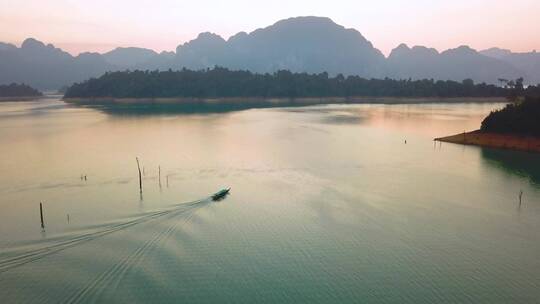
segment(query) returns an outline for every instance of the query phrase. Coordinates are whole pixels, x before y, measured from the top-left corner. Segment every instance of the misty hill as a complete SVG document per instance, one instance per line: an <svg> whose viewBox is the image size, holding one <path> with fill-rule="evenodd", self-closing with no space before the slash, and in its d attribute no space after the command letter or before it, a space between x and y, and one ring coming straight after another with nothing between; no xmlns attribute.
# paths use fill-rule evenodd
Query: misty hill
<svg viewBox="0 0 540 304"><path fill-rule="evenodd" d="M479 52L482 54L494 58L496 58L509 64L524 72L522 76L526 78L530 83L535 84L540 83L540 53L535 51L522 53L515 53L508 50L497 48L492 48Z"/></svg>
<svg viewBox="0 0 540 304"><path fill-rule="evenodd" d="M12 44L0 42L0 51L12 50L16 49L16 46Z"/></svg>
<svg viewBox="0 0 540 304"><path fill-rule="evenodd" d="M132 67L141 65L146 63L154 57L159 54L154 51L149 49L132 47L120 47L113 50L103 54L105 61L112 65L120 67Z"/></svg>
<svg viewBox="0 0 540 304"><path fill-rule="evenodd" d="M56 89L76 81L80 81L93 76L98 76L113 67L105 61L102 55L95 53L84 53L75 57L50 44L47 45L35 39L29 38L24 41L20 48L14 47L0 47L0 84L10 83L14 82L27 83L34 87L41 89Z"/></svg>
<svg viewBox="0 0 540 304"><path fill-rule="evenodd" d="M381 77L385 59L381 52L373 47L359 32L353 29L348 29L336 24L328 18L314 17L298 17L280 21L268 27L256 30L249 34L241 32L226 41L219 36L211 33L203 33L196 39L177 47L177 65L195 69L210 67L217 65L237 69L245 69L255 72L274 72L281 69L285 69L295 72L303 72L314 73L327 72L332 75L341 73L347 75L357 75L365 77Z"/></svg>
<svg viewBox="0 0 540 304"><path fill-rule="evenodd" d="M512 54L512 51L507 49L503 49L494 47L484 50L480 51L480 53L486 56L498 59L501 59L506 56Z"/></svg>
<svg viewBox="0 0 540 304"><path fill-rule="evenodd" d="M410 77L414 79L421 79L426 78L441 79L462 80L468 78L472 79L478 82L497 83L497 79L503 77L509 79L513 79L524 76L524 71L507 62L483 55L467 46L461 46L454 49L450 49L440 53L434 49L421 46L416 46L410 49L407 45L402 44L391 52L387 60L388 66L388 76L392 78L405 78Z"/></svg>
<svg viewBox="0 0 540 304"><path fill-rule="evenodd" d="M459 81L470 78L477 82L498 83L497 78L514 79L521 76L525 77L525 83L540 83L539 59L537 53L509 54L503 51L479 52L464 46L442 52L427 47L399 45L387 58L355 29L348 29L322 17L298 17L279 21L272 25L249 33L241 32L226 40L214 33L202 33L194 39L178 46L175 52L157 53L149 49L137 48L118 48L104 54L88 53L73 56L53 46L30 38L24 41L20 48L10 44L0 43L0 83L24 82L41 89L55 89L101 75L107 71L116 71L128 69L177 70L184 68L199 69L221 66L233 69L241 69L259 73L270 73L284 69L294 72L320 73L327 72L331 75L356 75L367 78L423 79L428 78Z"/></svg>

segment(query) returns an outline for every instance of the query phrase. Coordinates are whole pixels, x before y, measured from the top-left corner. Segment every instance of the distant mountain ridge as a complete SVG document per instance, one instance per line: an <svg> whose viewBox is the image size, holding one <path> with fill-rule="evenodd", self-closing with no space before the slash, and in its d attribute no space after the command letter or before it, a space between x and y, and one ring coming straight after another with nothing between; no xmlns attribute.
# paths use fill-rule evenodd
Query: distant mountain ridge
<svg viewBox="0 0 540 304"><path fill-rule="evenodd" d="M32 37L24 41L20 48L8 43L0 43L0 84L23 82L40 89L55 89L112 71L131 69L174 70L185 68L200 69L222 66L227 68L248 70L259 73L272 72L283 69L298 72L356 75L366 78L422 79L451 80L459 81L470 78L476 82L497 83L499 78L512 79L524 76L526 83L540 83L540 55L536 53L515 53L500 49L492 49L479 52L466 46L448 50L440 53L435 49L419 46L410 48L403 44L394 49L387 58L355 29L348 29L324 17L296 17L279 21L272 25L249 33L241 32L226 40L213 33L201 33L194 39L178 46L175 52L158 53L149 49L132 47L115 49L106 53L83 53L77 56L73 56L50 44L46 45Z"/></svg>
<svg viewBox="0 0 540 304"><path fill-rule="evenodd" d="M388 76L392 78L435 79L440 79L461 80L469 78L477 82L496 83L498 78L514 79L520 77L527 77L526 73L508 62L500 60L494 57L486 56L467 46L461 46L457 48L444 51L440 53L436 49L420 46L416 46L410 49L407 45L403 44L392 51L387 60L388 66Z"/></svg>
<svg viewBox="0 0 540 304"><path fill-rule="evenodd" d="M149 49L133 47L118 47L118 48L103 54L104 60L110 64L115 65L121 67L131 67L146 63L148 61L159 54L154 51Z"/></svg>
<svg viewBox="0 0 540 304"><path fill-rule="evenodd" d="M524 76L528 82L532 84L536 84L540 83L540 54L535 50L531 52L519 53L515 53L508 50L497 48L491 48L486 50L480 51L481 54L506 62L511 65L520 70L524 72Z"/></svg>
<svg viewBox="0 0 540 304"><path fill-rule="evenodd" d="M195 39L179 46L176 50L177 62L178 66L194 69L211 67L217 65L235 69L243 69L261 73L285 69L295 72L304 72L313 73L326 72L333 74L359 75L365 77L379 77L383 75L384 56L367 40L357 31L353 29L346 29L327 18L313 17L298 17L280 21L269 27L256 30L251 33L240 33L226 40L216 34L208 33L202 33Z"/></svg>
<svg viewBox="0 0 540 304"><path fill-rule="evenodd" d="M33 38L29 38L24 41L20 48L14 47L0 47L0 84L17 83L26 83L33 87L40 89L57 89L74 82L101 75L104 71L115 69L115 67L107 63L101 54L95 53L83 53L75 57L50 44L47 45Z"/></svg>

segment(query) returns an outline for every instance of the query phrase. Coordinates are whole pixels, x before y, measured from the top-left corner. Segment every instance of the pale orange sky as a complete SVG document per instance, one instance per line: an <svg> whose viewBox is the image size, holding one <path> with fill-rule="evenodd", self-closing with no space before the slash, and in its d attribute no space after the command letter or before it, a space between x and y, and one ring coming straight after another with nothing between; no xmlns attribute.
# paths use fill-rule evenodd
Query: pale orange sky
<svg viewBox="0 0 540 304"><path fill-rule="evenodd" d="M330 17L337 23L349 28L355 28L385 54L401 43L434 47L440 51L466 44L478 50L495 46L520 51L540 50L540 0L497 1L469 0L440 1L414 0L361 1L345 0L324 1L318 0L307 0L287 1L283 0L263 1L235 0L221 1L201 0L195 1L161 0L115 0L74 1L70 0L22 0L18 1L0 0L0 41L20 44L26 37L33 37L61 48L74 54L84 51L107 51L118 46L134 46L150 48L158 51L175 49L177 45L194 38L202 31L211 31L226 38L240 31L252 31L288 17L310 15Z"/></svg>

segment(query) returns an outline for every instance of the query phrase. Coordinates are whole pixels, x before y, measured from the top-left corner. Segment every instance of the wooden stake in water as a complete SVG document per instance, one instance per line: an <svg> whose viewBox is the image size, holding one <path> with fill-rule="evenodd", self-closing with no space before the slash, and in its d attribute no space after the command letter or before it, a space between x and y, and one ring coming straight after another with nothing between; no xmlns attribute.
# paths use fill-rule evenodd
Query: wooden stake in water
<svg viewBox="0 0 540 304"><path fill-rule="evenodd" d="M519 204L521 207L522 199L523 191L521 189L518 198L519 196Z"/></svg>
<svg viewBox="0 0 540 304"><path fill-rule="evenodd" d="M161 182L161 169L159 165L158 167L158 177L159 185L160 189L162 187Z"/></svg>
<svg viewBox="0 0 540 304"><path fill-rule="evenodd" d="M41 224L41 228L43 229L45 228L44 225L43 211L42 202L40 202L40 214Z"/></svg>
<svg viewBox="0 0 540 304"><path fill-rule="evenodd" d="M169 186L169 175L166 175L166 185L168 189Z"/></svg>
<svg viewBox="0 0 540 304"><path fill-rule="evenodd" d="M137 164L138 168L139 180L140 193L142 193L142 178L140 166L138 157L136 157Z"/></svg>

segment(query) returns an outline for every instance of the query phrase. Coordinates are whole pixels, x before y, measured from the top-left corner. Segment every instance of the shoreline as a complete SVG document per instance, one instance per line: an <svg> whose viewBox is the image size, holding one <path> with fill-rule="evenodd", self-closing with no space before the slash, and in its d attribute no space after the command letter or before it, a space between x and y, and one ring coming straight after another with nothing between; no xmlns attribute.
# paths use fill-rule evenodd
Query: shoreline
<svg viewBox="0 0 540 304"><path fill-rule="evenodd" d="M246 97L199 98L184 97L168 98L119 98L107 97L85 98L61 98L67 103L83 105L173 105L196 106L230 106L250 108L255 107L305 106L310 105L335 104L407 104L430 103L491 103L506 102L505 97L398 97L310 97L288 98Z"/></svg>
<svg viewBox="0 0 540 304"><path fill-rule="evenodd" d="M530 152L540 153L540 137L512 134L491 133L483 132L479 130L461 133L444 137L435 138L434 141L453 143L455 144L472 145L493 148L505 149Z"/></svg>

